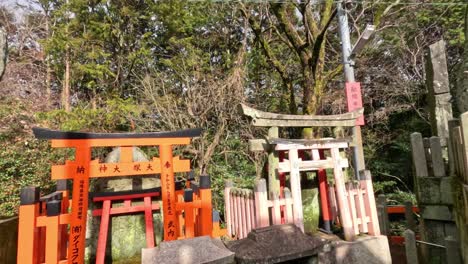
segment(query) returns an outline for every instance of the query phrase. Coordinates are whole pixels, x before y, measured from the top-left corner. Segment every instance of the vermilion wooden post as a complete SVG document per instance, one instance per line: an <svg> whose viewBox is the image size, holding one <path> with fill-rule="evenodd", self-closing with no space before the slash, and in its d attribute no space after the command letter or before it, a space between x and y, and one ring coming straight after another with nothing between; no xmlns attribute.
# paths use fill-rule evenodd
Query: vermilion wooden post
<svg viewBox="0 0 468 264"><path fill-rule="evenodd" d="M18 240L22 243L18 243L17 258L17 263L23 263L27 264L32 263L37 263L37 258L38 230L36 227L36 219L39 215L39 197L40 189L35 187L28 187L21 190L20 200L18 232Z"/></svg>
<svg viewBox="0 0 468 264"><path fill-rule="evenodd" d="M112 201L110 200L104 200L103 202L101 218L100 225L98 240L96 256L96 264L103 264L105 260L105 255L107 240L108 229L110 216L111 205Z"/></svg>
<svg viewBox="0 0 468 264"><path fill-rule="evenodd" d="M191 189L185 189L184 194L184 201L186 204L184 211L185 217L185 237L188 238L192 238L195 236L194 225L194 208L192 204L193 204L193 190Z"/></svg>
<svg viewBox="0 0 468 264"><path fill-rule="evenodd" d="M209 175L200 175L200 188L199 192L200 192L201 205L200 214L201 228L200 232L202 236L206 235L211 236L213 227L212 218L212 204L211 183Z"/></svg>
<svg viewBox="0 0 468 264"><path fill-rule="evenodd" d="M164 217L163 221L164 225L164 240L167 241L176 240L179 235L178 232L176 209L175 185L174 180L174 173L172 165L173 161L172 150L172 145L164 145L164 144L159 147L161 167L161 189L163 205L163 213Z"/></svg>
<svg viewBox="0 0 468 264"><path fill-rule="evenodd" d="M325 169L319 169L317 173L318 174L319 188L320 197L321 205L322 218L323 220L324 230L328 231L329 233L331 230L331 218L329 208L328 196L327 189L328 191L327 177ZM318 149L314 149L313 148L312 153L313 160L317 160L316 161L321 159L321 157L320 153Z"/></svg>
<svg viewBox="0 0 468 264"><path fill-rule="evenodd" d="M81 141L79 146L76 146L75 160L76 168L75 174L73 176L73 194L74 196L72 200L72 217L70 227L70 233L68 249L68 263L73 264L82 263L84 259L86 228L88 203L89 183L89 179L91 155L91 148L87 141Z"/></svg>
<svg viewBox="0 0 468 264"><path fill-rule="evenodd" d="M145 220L146 232L145 231L147 246L149 248L155 247L154 236L153 217L151 196L146 196L148 197L144 197L145 216Z"/></svg>
<svg viewBox="0 0 468 264"><path fill-rule="evenodd" d="M61 213L64 214L68 214L69 206L69 193L67 185L67 180L60 180L58 181L57 182L57 186L56 190L62 192L62 204ZM66 259L67 257L67 242L69 238L68 235L68 225L61 225L59 233L60 257L60 259Z"/></svg>
<svg viewBox="0 0 468 264"><path fill-rule="evenodd" d="M60 221L59 221L61 210L61 201L58 200L48 201L46 205L47 207L47 215L45 219L47 222L45 223L46 229L46 249L45 262L53 264L57 263L60 259L60 250L59 239Z"/></svg>

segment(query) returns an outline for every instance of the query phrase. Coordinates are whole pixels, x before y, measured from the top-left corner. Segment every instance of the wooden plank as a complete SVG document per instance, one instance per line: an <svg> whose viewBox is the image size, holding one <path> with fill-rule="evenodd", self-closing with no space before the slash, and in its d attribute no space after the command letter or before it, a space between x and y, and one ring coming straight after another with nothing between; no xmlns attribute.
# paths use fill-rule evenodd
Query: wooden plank
<svg viewBox="0 0 468 264"><path fill-rule="evenodd" d="M346 148L348 143L349 144L352 140L352 138L337 138L339 139L331 138L309 139L295 139L275 138L269 138L268 140L268 144L276 145L277 144L295 144L304 146L304 149L311 149L309 146L316 144L329 146L329 148L335 147L337 143L340 148Z"/></svg>
<svg viewBox="0 0 468 264"><path fill-rule="evenodd" d="M442 177L446 176L445 171L445 164L443 158L441 145L440 138L438 137L431 137L430 140L431 158L434 176L435 177Z"/></svg>
<svg viewBox="0 0 468 264"><path fill-rule="evenodd" d="M231 212L232 216L231 221L231 232L233 237L238 237L238 219L237 202L236 198L234 194L234 187L233 189L232 187L230 196L231 200Z"/></svg>
<svg viewBox="0 0 468 264"><path fill-rule="evenodd" d="M238 219L237 223L238 229L238 233L237 235L239 239L240 239L244 238L244 234L243 216L243 208L240 194L241 190L239 189L235 197L236 197L237 209L238 215L237 213Z"/></svg>
<svg viewBox="0 0 468 264"><path fill-rule="evenodd" d="M289 149L289 157L291 169L290 176L290 181L292 198L294 206L293 212L295 225L300 228L302 232L304 232L303 215L302 200L300 180L300 175L298 163L299 159L298 154L298 149Z"/></svg>
<svg viewBox="0 0 468 264"><path fill-rule="evenodd" d="M357 193L357 217L362 220L359 231L360 230L363 233L367 233L368 231L368 226L367 228L369 218L367 216L364 203L364 191L363 193L362 188L359 184L356 189Z"/></svg>
<svg viewBox="0 0 468 264"><path fill-rule="evenodd" d="M265 179L260 179L256 181L255 186L255 203L256 213L258 213L257 218L257 228L260 227L264 227L269 226L269 217L267 201L268 201L267 196L267 192L266 183Z"/></svg>
<svg viewBox="0 0 468 264"><path fill-rule="evenodd" d="M334 147L331 151L332 157L335 162L334 173L335 184L336 192L336 196L339 210L340 220L344 233L345 240L351 241L355 238L351 220L350 211L345 194L346 190L345 188L342 168L339 165L339 160L341 157L339 153L339 149Z"/></svg>
<svg viewBox="0 0 468 264"><path fill-rule="evenodd" d="M283 150L296 149L300 150L315 149L321 149L342 148L348 148L348 144L347 142L327 143L322 143L318 142L305 145L306 144L290 143L286 142L282 143L281 142L277 142L275 148L278 151Z"/></svg>
<svg viewBox="0 0 468 264"><path fill-rule="evenodd" d="M368 223L368 231L369 235L377 236L381 234L379 226L379 219L377 214L377 210L374 193L370 171L366 170L361 173L360 181L361 187L365 191L366 195L366 199L364 200L366 212L370 219Z"/></svg>
<svg viewBox="0 0 468 264"><path fill-rule="evenodd" d="M284 189L285 201L285 215L286 223L292 223L294 222L293 215L293 205L291 193L289 189L287 188Z"/></svg>
<svg viewBox="0 0 468 264"><path fill-rule="evenodd" d="M90 169L89 174L90 178L114 177L129 176L140 176L157 174L161 173L161 162L159 158L153 158L152 161L144 162L131 162L109 163L99 163L98 160L94 160L89 164ZM51 169L51 178L54 180L73 179L73 175L82 168L82 165L73 161L67 161L65 165L53 165ZM174 172L190 172L190 160L181 160L179 156L173 157L173 166Z"/></svg>
<svg viewBox="0 0 468 264"><path fill-rule="evenodd" d="M259 127L274 127L272 126L279 127L350 127L354 126L356 122L353 118L353 120L321 120L317 121L313 120L287 120L265 119L256 118L252 120L252 125Z"/></svg>
<svg viewBox="0 0 468 264"><path fill-rule="evenodd" d="M281 224L281 214L280 207L279 198L277 195L273 195L273 207L271 208L272 214L272 219L273 225L277 225Z"/></svg>
<svg viewBox="0 0 468 264"><path fill-rule="evenodd" d="M231 206L230 191L231 189L234 185L232 181L228 180L226 180L225 183L224 195L225 207L225 217L227 228L227 233L230 238L232 236L231 225L232 220L231 211Z"/></svg>
<svg viewBox="0 0 468 264"><path fill-rule="evenodd" d="M295 115L281 114L266 112L252 108L244 104L240 104L244 115L248 116L252 118L274 119L281 120L288 120L311 121L327 121L334 120L338 121L349 120L355 120L363 114L364 110L363 108L356 109L355 111L349 112L343 114L335 115Z"/></svg>
<svg viewBox="0 0 468 264"><path fill-rule="evenodd" d="M133 206L129 207L125 206L120 207L110 208L110 215L115 215L128 214L142 212L145 210L145 206L139 205L141 206ZM103 209L96 209L92 211L93 216L101 216L103 213ZM151 207L152 210L160 210L160 208L159 204L152 204Z"/></svg>
<svg viewBox="0 0 468 264"><path fill-rule="evenodd" d="M411 134L412 157L413 161L413 165L415 169L416 176L419 177L427 177L429 176L427 166L425 155L425 151L424 149L422 135L416 132Z"/></svg>
<svg viewBox="0 0 468 264"><path fill-rule="evenodd" d="M332 169L334 168L334 164L332 158L328 157L327 159L323 160L317 160L299 161L298 167L299 165L299 171L313 171L323 169ZM282 162L279 163L278 171L281 173L286 172L290 172L290 163L287 159ZM343 158L339 160L341 168L345 168L349 167L349 163L348 159L344 158Z"/></svg>
<svg viewBox="0 0 468 264"><path fill-rule="evenodd" d="M251 223L252 229L255 229L256 227L256 213L254 199L254 193L251 191L249 195L249 199L251 214Z"/></svg>
<svg viewBox="0 0 468 264"><path fill-rule="evenodd" d="M336 221L337 217L337 205L335 189L333 185L329 186L329 194L330 208L332 221Z"/></svg>
<svg viewBox="0 0 468 264"><path fill-rule="evenodd" d="M355 195L356 195L353 184L351 183L346 183L346 187L347 193L348 203L350 210L352 222L352 225L354 232L355 235L359 235L359 228L357 214L356 210Z"/></svg>
<svg viewBox="0 0 468 264"><path fill-rule="evenodd" d="M248 234L252 229L251 222L252 215L251 217L251 212L249 194L249 190L244 190L244 194L243 192L245 205L246 221L246 232L247 236Z"/></svg>
<svg viewBox="0 0 468 264"><path fill-rule="evenodd" d="M240 224L241 228L241 239L246 237L247 235L247 228L246 221L247 217L246 212L246 206L245 199L243 194L243 190L241 190L238 194L239 199L240 203L241 213L241 220Z"/></svg>

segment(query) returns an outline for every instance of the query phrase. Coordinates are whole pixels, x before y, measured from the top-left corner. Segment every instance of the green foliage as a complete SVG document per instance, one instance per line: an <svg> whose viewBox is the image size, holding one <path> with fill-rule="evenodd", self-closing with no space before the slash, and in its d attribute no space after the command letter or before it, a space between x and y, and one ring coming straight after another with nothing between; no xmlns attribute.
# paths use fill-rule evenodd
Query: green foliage
<svg viewBox="0 0 468 264"><path fill-rule="evenodd" d="M224 215L224 188L226 180L231 180L236 188L244 188L253 189L256 172L254 164L245 154L246 142L242 142L239 138L233 138L225 142L227 143L223 146L230 150L223 153L220 151L215 154L209 167L208 172L211 177L213 196L213 206Z"/></svg>
<svg viewBox="0 0 468 264"><path fill-rule="evenodd" d="M19 203L20 192L21 188L28 186L38 186L42 188L42 193L46 194L50 192L54 184L50 179L50 165L51 161L57 158L59 152L55 152L55 155L51 155L52 152L47 142L43 142L33 139L29 139L13 144L8 144L5 142L0 143L0 184L2 187L0 191L0 215L5 216L10 216L17 213L17 207Z"/></svg>
<svg viewBox="0 0 468 264"><path fill-rule="evenodd" d="M73 108L71 112L67 112L61 109L40 113L38 115L39 119L44 120L47 127L54 128L67 131L72 130L80 130L108 132L117 131L129 131L133 120L142 114L142 108L131 99L114 98L106 101L102 108L92 109L87 105L83 104L77 107Z"/></svg>

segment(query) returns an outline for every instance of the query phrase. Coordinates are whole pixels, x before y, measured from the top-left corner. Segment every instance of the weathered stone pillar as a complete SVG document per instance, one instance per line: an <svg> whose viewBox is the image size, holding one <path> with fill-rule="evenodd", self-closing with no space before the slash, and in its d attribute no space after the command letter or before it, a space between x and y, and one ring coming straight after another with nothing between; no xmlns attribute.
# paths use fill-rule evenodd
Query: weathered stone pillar
<svg viewBox="0 0 468 264"><path fill-rule="evenodd" d="M432 132L432 136L438 136L443 139L442 142L442 146L446 146L446 138L448 138L448 120L453 118L447 66L445 44L444 40L441 40L429 46L426 56L426 84L428 91L428 101L430 108L430 117Z"/></svg>

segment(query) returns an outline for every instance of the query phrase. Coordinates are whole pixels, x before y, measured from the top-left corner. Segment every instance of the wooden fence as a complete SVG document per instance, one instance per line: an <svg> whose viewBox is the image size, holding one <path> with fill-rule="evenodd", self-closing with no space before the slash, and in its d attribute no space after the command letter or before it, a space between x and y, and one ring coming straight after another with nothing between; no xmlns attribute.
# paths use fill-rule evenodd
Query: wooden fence
<svg viewBox="0 0 468 264"><path fill-rule="evenodd" d="M353 182L346 182L345 194L347 205L349 209L349 218L352 222L352 229L355 235L363 234L376 235L380 235L380 230L373 188L369 170L364 172L366 173L361 174L361 180ZM331 184L329 191L332 220L338 221L339 212L336 195L336 188Z"/></svg>
<svg viewBox="0 0 468 264"><path fill-rule="evenodd" d="M279 224L294 223L293 214L293 209L302 210L302 205L294 205L289 189L285 188L285 198L276 197L276 199L268 200L266 183L265 179L261 179L256 182L254 191L246 189L241 189L233 187L232 182L226 182L225 193L225 217L227 224L227 228L228 236L240 239L245 238L251 230L256 228Z"/></svg>
<svg viewBox="0 0 468 264"><path fill-rule="evenodd" d="M225 217L227 225L228 236L239 239L245 238L252 229L273 225L291 223L296 223L301 220L294 217L294 210L302 210L302 203L296 204L292 198L291 193L288 188L284 189L284 198L275 197L271 200L268 199L266 184L265 179L261 179L256 182L254 191L246 189L235 188L230 181L226 182L224 194L225 196ZM380 233L373 189L368 171L361 176L361 180L357 182L349 182L345 184L345 191L346 205L349 209L349 217L353 234L358 235L364 233L371 235L379 235ZM337 200L336 188L332 185L329 188L330 209L333 222L340 224L339 207Z"/></svg>

